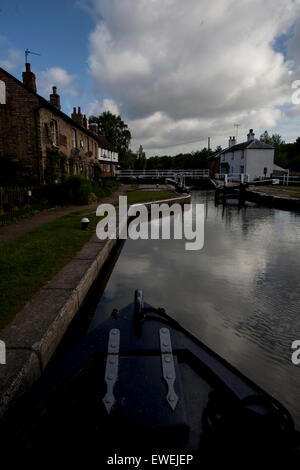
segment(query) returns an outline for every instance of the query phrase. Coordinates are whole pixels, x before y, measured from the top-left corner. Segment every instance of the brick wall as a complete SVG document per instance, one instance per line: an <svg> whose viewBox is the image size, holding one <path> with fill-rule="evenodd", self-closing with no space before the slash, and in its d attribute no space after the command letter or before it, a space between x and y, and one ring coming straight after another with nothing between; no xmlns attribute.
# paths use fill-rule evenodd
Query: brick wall
<svg viewBox="0 0 300 470"><path fill-rule="evenodd" d="M38 97L19 85L17 81L11 78L0 69L0 80L5 83L6 100L6 104L0 104L0 153L5 155L12 154L21 159L27 167L32 179L32 183L39 184L39 151L37 130L36 121L36 111L38 107Z"/></svg>
<svg viewBox="0 0 300 470"><path fill-rule="evenodd" d="M56 148L68 156L67 165L69 174L79 174L88 178L93 178L93 166L98 160L98 144L97 140L80 129L74 126L69 122L65 120L53 110L46 108L39 109L39 123L41 139L41 147L43 166L45 168L47 164L47 149L52 148ZM74 152L73 147L72 130L76 130L77 151ZM53 145L53 125L56 130L55 145ZM91 155L85 155L89 151Z"/></svg>
<svg viewBox="0 0 300 470"><path fill-rule="evenodd" d="M30 176L27 182L31 184L43 184L45 171L47 163L47 150L54 147L66 154L68 161L67 167L70 174L80 174L85 177L92 178L94 174L94 165L98 160L98 140L80 128L76 127L68 118L64 119L63 113L56 112L55 108L48 107L46 102L36 94L29 91L17 80L0 69L0 79L5 85L5 104L1 104L3 97L0 103L0 153L5 155L12 154L24 162L27 167L26 171ZM77 151L73 150L72 129L76 129ZM53 140L53 124L56 130L56 136ZM91 153L86 155L87 151Z"/></svg>

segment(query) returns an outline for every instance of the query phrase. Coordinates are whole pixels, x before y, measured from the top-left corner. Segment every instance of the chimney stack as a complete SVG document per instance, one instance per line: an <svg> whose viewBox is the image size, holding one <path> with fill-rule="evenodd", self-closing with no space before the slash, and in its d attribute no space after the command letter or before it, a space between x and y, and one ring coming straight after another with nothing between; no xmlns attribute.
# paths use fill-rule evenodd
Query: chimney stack
<svg viewBox="0 0 300 470"><path fill-rule="evenodd" d="M231 147L236 144L236 140L234 136L231 137L230 135L228 143L228 147Z"/></svg>
<svg viewBox="0 0 300 470"><path fill-rule="evenodd" d="M83 117L83 128L84 126L87 130L88 126L88 122L85 114Z"/></svg>
<svg viewBox="0 0 300 470"><path fill-rule="evenodd" d="M253 129L250 129L248 134L247 135L247 141L249 142L254 140L255 139L255 135L253 131Z"/></svg>
<svg viewBox="0 0 300 470"><path fill-rule="evenodd" d="M72 119L82 126L83 126L83 115L81 113L81 109L82 108L78 107L78 112L76 112L76 106L75 108L74 106L72 116L71 114Z"/></svg>
<svg viewBox="0 0 300 470"><path fill-rule="evenodd" d="M50 94L50 104L52 104L54 106L59 110L61 109L60 101L60 97L57 93L57 89L56 86L52 86L53 92L54 93Z"/></svg>
<svg viewBox="0 0 300 470"><path fill-rule="evenodd" d="M25 63L26 71L22 73L23 83L26 86L36 93L37 92L36 81L35 73L31 72L30 63Z"/></svg>
<svg viewBox="0 0 300 470"><path fill-rule="evenodd" d="M91 122L90 124L89 122L89 127L90 131L95 132L93 133L98 134L98 124L95 122Z"/></svg>

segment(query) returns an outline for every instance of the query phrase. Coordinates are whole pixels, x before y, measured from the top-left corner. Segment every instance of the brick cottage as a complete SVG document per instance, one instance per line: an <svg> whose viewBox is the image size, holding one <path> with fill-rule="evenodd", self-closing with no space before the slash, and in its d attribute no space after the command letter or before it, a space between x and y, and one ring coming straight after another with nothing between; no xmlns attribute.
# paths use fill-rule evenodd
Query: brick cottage
<svg viewBox="0 0 300 470"><path fill-rule="evenodd" d="M37 94L36 79L35 74L31 71L30 64L26 62L26 69L23 73L23 83L0 67L0 155L13 156L22 161L26 177L33 184L44 184L47 179L47 167L49 163L49 152L58 151L63 153L66 157L66 173L71 174L79 174L89 179L93 179L100 167L102 171L102 176L114 176L118 159L118 155L114 148L103 136L99 135L97 124L91 123L88 129L88 122L86 116L81 113L81 109L74 108L71 118L61 111L60 98L54 85L49 101Z"/></svg>

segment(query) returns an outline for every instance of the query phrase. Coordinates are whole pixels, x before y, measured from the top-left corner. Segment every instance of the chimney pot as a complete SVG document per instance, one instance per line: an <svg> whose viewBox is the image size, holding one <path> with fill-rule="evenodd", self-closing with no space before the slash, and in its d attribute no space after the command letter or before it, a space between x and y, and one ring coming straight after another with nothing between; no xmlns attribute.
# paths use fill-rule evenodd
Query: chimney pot
<svg viewBox="0 0 300 470"><path fill-rule="evenodd" d="M78 107L78 115L81 115L81 109L82 108Z"/></svg>
<svg viewBox="0 0 300 470"><path fill-rule="evenodd" d="M55 86L52 87L53 93L54 94L56 94L57 90L57 87Z"/></svg>

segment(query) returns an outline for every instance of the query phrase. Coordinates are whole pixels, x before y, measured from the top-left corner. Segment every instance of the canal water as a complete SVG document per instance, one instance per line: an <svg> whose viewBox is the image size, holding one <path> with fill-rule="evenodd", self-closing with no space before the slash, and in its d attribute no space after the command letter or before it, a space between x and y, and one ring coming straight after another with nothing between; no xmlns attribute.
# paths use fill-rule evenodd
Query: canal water
<svg viewBox="0 0 300 470"><path fill-rule="evenodd" d="M91 330L112 313L113 308L121 308L133 300L134 290L138 288L144 291L145 300L156 307L162 307L192 333L286 406L293 415L298 429L300 429L300 367L291 363L291 343L300 337L300 214L276 209L249 205L241 209L236 205L214 206L214 192L195 191L192 195L192 202L205 204L205 236L203 249L196 251L185 251L185 240L127 240L93 317Z"/></svg>

